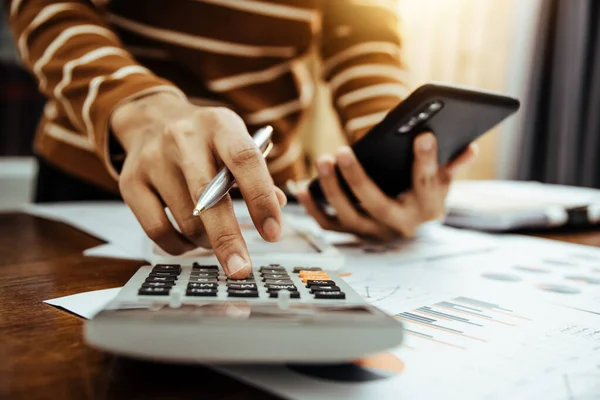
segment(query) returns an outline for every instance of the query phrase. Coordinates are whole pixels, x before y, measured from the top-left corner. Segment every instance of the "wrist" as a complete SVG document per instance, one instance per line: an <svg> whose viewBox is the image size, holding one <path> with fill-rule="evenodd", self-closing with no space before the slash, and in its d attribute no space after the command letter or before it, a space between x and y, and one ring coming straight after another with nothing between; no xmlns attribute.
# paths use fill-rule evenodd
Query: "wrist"
<svg viewBox="0 0 600 400"><path fill-rule="evenodd" d="M176 110L180 111L188 108L192 105L184 99L170 92L159 92L138 97L117 106L113 112L109 121L110 129L126 151L130 148L133 140L137 137L154 132L160 132L162 127L165 123L168 116Z"/></svg>

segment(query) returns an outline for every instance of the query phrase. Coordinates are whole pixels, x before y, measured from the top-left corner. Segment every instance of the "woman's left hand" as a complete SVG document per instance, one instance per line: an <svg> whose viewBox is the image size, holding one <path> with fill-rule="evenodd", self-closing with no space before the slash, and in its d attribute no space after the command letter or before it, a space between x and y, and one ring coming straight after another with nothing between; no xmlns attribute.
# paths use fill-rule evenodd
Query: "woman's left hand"
<svg viewBox="0 0 600 400"><path fill-rule="evenodd" d="M472 143L465 151L446 166L439 167L437 161L437 141L432 133L425 133L418 136L414 142L413 187L396 198L387 197L367 175L349 147L342 147L337 153L335 158L328 155L323 156L316 162L321 187L329 205L335 209L336 217L329 216L315 201L306 188L299 189L296 195L299 201L310 215L320 224L323 229L344 232L386 240L396 236L412 237L422 223L443 217L445 213L445 202L450 183L457 170L471 163L475 159L477 147ZM359 201L363 212L357 210L341 189L334 168L336 164L354 194Z"/></svg>

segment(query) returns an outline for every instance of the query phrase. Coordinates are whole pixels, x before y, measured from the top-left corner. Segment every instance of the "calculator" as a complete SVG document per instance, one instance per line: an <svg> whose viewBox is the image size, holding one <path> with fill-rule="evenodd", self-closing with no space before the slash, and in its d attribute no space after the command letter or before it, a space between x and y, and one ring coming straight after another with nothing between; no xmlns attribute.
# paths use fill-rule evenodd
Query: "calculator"
<svg viewBox="0 0 600 400"><path fill-rule="evenodd" d="M126 284L115 298L85 324L84 338L90 346L119 355L162 362L181 363L332 363L351 361L399 346L403 339L403 328L400 322L368 303L335 272L321 267L271 264L254 267L247 279L237 280L228 278L220 266L194 262L190 264L155 264L141 267Z"/></svg>

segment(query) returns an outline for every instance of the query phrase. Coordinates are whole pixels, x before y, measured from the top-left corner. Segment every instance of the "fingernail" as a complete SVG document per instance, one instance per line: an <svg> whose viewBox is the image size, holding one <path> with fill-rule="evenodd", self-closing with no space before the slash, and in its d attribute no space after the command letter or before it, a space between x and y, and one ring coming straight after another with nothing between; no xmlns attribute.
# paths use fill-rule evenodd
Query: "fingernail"
<svg viewBox="0 0 600 400"><path fill-rule="evenodd" d="M321 177L326 177L330 175L331 173L331 166L329 162L324 160L325 159L322 159L318 160L316 165L318 172Z"/></svg>
<svg viewBox="0 0 600 400"><path fill-rule="evenodd" d="M297 184L296 182L292 180L288 180L286 183L286 187L289 193L290 193L295 196L299 189Z"/></svg>
<svg viewBox="0 0 600 400"><path fill-rule="evenodd" d="M433 136L434 135L428 134L421 137L417 139L419 140L418 145L419 149L424 152L432 150L435 143L435 140Z"/></svg>
<svg viewBox="0 0 600 400"><path fill-rule="evenodd" d="M352 151L349 147L344 147L339 150L339 151L337 155L337 160L340 167L348 167L352 165L354 161L353 158Z"/></svg>
<svg viewBox="0 0 600 400"><path fill-rule="evenodd" d="M232 277L245 269L249 269L249 263L243 258L237 254L232 254L227 261L227 271L229 276Z"/></svg>
<svg viewBox="0 0 600 400"><path fill-rule="evenodd" d="M279 224L274 218L270 217L265 220L263 224L263 232L266 237L270 240L275 241L279 240L281 232L281 229Z"/></svg>

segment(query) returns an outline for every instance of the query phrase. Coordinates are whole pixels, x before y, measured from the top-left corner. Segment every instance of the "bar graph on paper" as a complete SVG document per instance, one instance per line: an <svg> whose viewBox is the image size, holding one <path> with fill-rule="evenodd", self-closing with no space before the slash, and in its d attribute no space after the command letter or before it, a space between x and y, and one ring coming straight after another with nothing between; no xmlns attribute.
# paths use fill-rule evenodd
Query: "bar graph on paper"
<svg viewBox="0 0 600 400"><path fill-rule="evenodd" d="M512 309L496 304L468 297L459 296L446 301L440 301L418 307L411 310L395 313L394 317L403 323L410 347L414 348L431 347L441 347L465 350L475 345L485 343L491 340L506 329L516 328L533 320L529 315L522 315Z"/></svg>
<svg viewBox="0 0 600 400"><path fill-rule="evenodd" d="M437 293L426 295L414 302L395 302L391 297L398 297L398 293L378 303L381 309L386 310L403 323L405 330L405 342L395 354L405 362L407 369L428 376L431 381L474 398L482 398L492 393L504 393L509 399L511 391L519 392L525 387L536 386L548 399L546 383L560 380L566 371L581 370L587 374L600 359L600 322L594 316L583 314L573 318L568 310L549 305L535 305L512 298L498 299L480 292L467 296L450 296ZM584 380L579 375L576 382L580 387L579 392L595 388L590 379ZM572 396L577 399L586 397Z"/></svg>

